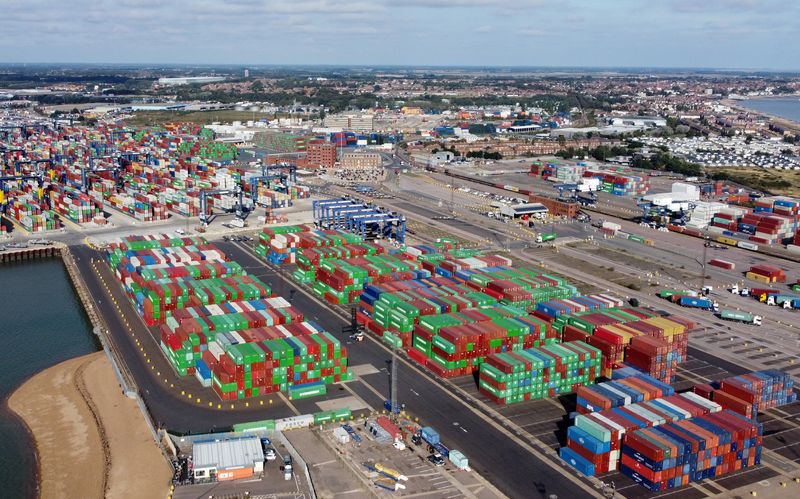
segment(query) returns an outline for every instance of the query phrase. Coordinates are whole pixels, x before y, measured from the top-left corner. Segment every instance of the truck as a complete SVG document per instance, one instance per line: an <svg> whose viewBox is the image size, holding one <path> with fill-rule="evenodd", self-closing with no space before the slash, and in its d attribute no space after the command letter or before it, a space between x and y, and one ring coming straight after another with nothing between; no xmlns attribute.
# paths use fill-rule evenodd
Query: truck
<svg viewBox="0 0 800 499"><path fill-rule="evenodd" d="M542 243L546 242L553 241L557 238L557 234L555 233L539 233L536 237L536 242L538 243Z"/></svg>
<svg viewBox="0 0 800 499"><path fill-rule="evenodd" d="M697 296L697 293L692 291L683 290L663 289L658 294L659 297L664 299L671 300L673 296L678 296L682 297L684 296L688 296L692 297Z"/></svg>
<svg viewBox="0 0 800 499"><path fill-rule="evenodd" d="M680 296L682 297L678 300L678 304L684 307L697 308L707 310L718 311L718 304L706 298L700 298L688 296Z"/></svg>
<svg viewBox="0 0 800 499"><path fill-rule="evenodd" d="M722 319L760 326L762 325L762 317L758 315L750 314L752 313L741 311L727 310L723 310L719 313L719 317Z"/></svg>

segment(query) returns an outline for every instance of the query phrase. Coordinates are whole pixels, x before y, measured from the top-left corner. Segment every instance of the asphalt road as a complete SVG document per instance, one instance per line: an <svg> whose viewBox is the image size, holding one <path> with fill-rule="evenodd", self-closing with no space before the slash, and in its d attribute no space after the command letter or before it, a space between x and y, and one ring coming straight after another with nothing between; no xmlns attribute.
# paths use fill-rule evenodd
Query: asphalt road
<svg viewBox="0 0 800 499"><path fill-rule="evenodd" d="M462 216L456 216L454 220L447 220L446 223L456 228L467 231L479 237L492 240L498 237L505 238L505 234L489 229L483 228L465 221ZM412 212L427 218L439 217L446 216L446 209L439 212L407 202L394 202L393 205L406 212Z"/></svg>

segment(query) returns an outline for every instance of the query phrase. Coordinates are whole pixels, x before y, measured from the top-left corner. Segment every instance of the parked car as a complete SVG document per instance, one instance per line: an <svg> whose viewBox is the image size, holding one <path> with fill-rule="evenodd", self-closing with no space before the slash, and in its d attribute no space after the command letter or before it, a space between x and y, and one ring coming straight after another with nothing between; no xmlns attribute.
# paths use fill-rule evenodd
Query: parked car
<svg viewBox="0 0 800 499"><path fill-rule="evenodd" d="M445 464L445 462L441 455L436 454L432 454L427 457L427 460L433 464L438 467L446 465Z"/></svg>
<svg viewBox="0 0 800 499"><path fill-rule="evenodd" d="M277 455L274 449L270 448L268 448L265 452L265 459L268 461L272 461L276 460L277 456Z"/></svg>

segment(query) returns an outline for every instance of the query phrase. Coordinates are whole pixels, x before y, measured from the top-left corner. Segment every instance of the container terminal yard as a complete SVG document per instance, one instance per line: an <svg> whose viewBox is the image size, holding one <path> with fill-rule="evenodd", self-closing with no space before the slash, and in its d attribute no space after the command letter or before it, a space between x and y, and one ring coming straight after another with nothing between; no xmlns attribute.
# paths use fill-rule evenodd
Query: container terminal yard
<svg viewBox="0 0 800 499"><path fill-rule="evenodd" d="M696 497L794 494L800 486L800 405L794 402L793 380L800 371L800 299L790 285L800 281L796 235L789 245L771 243L766 236L784 229L766 221L761 242L713 230L721 216L701 230L659 230L639 218L645 210L637 194L598 192L592 203L582 204L536 175L514 174L489 186L482 177L417 166L411 157L382 155L384 173L367 190L319 175L299 180L290 164L237 163L238 149L215 142L205 129L183 125L161 129L73 128L54 130L40 125L16 127L10 138L3 157L3 261L16 261L52 245L60 250L98 334L117 366L122 387L140 400L155 428L169 432L174 443L198 435L234 430L260 420L259 430L326 424L305 415L339 412L357 437L377 442L376 433L351 428L398 412L418 426L392 436L384 446L431 446L429 469L447 459L447 469L465 468L492 485L462 484L455 471L446 476L454 498L502 495L513 497ZM529 191L526 204L543 206L521 223L492 202L501 196L520 198L520 189ZM369 493L403 495L402 482L370 465ZM651 183L668 192L673 182L653 177ZM796 221L798 203L782 202ZM363 482L365 474L358 465L347 470ZM614 405L586 408L589 398ZM236 479L223 485L239 494Z"/></svg>

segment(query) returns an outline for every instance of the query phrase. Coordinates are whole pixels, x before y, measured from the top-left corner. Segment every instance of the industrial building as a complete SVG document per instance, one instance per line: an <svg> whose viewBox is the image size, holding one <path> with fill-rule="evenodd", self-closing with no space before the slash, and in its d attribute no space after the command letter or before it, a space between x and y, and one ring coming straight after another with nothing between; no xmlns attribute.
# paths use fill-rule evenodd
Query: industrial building
<svg viewBox="0 0 800 499"><path fill-rule="evenodd" d="M342 154L340 163L343 168L350 169L361 169L380 168L382 161L380 154L371 152L348 152Z"/></svg>
<svg viewBox="0 0 800 499"><path fill-rule="evenodd" d="M200 76L202 77L163 77L158 79L158 84L165 86L176 86L194 84L199 84L219 82L224 81L225 77Z"/></svg>
<svg viewBox="0 0 800 499"><path fill-rule="evenodd" d="M541 203L527 203L523 204L513 204L515 205L503 204L500 207L500 213L505 216L512 218L518 218L526 216L533 218L540 218L544 216L548 213L548 209Z"/></svg>
<svg viewBox="0 0 800 499"><path fill-rule="evenodd" d="M329 142L315 140L308 143L307 147L306 166L312 168L316 167L327 168L331 168L335 166L337 159L337 149L335 145Z"/></svg>
<svg viewBox="0 0 800 499"><path fill-rule="evenodd" d="M324 117L324 126L331 128L338 128L346 130L359 131L373 131L374 123L373 114L337 114Z"/></svg>
<svg viewBox="0 0 800 499"><path fill-rule="evenodd" d="M192 449L193 471L195 482L212 481L225 481L252 477L263 472L264 461L265 457L260 439L256 437L245 437L232 439L195 442Z"/></svg>

